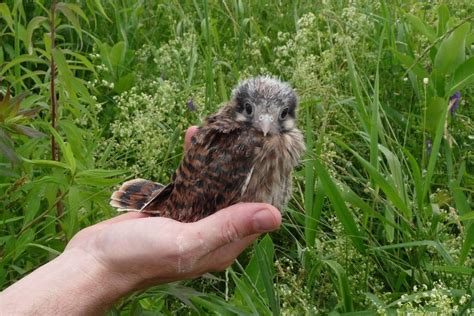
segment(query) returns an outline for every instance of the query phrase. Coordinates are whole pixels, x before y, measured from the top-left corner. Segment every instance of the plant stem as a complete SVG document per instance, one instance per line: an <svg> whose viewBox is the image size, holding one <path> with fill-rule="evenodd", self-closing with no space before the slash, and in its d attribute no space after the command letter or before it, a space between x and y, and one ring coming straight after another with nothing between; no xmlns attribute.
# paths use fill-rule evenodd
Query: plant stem
<svg viewBox="0 0 474 316"><path fill-rule="evenodd" d="M51 19L50 23L51 27L51 63L50 67L51 71L50 90L51 96L51 122L53 129L56 129L57 113L57 101L55 89L56 67L54 58L55 42L55 20L56 4L56 0L52 0L51 7ZM57 208L57 217L60 218L64 215L64 207L61 200L63 196L60 190L58 190L57 195L56 210ZM53 135L51 135L51 152L53 161L59 161L59 150Z"/></svg>
<svg viewBox="0 0 474 316"><path fill-rule="evenodd" d="M425 167L426 156L427 152L426 135L426 123L427 103L427 86L428 85L424 84L424 102L423 113L422 132L422 154L421 167L423 171Z"/></svg>
<svg viewBox="0 0 474 316"><path fill-rule="evenodd" d="M56 0L53 0L51 6L51 19L50 23L51 27L51 63L50 67L51 71L50 90L51 98L51 123L53 128L56 129L57 105L57 100L56 98L55 87L56 67L53 52L55 48L55 20ZM51 145L52 161L59 161L59 154L55 140L53 135L51 135Z"/></svg>

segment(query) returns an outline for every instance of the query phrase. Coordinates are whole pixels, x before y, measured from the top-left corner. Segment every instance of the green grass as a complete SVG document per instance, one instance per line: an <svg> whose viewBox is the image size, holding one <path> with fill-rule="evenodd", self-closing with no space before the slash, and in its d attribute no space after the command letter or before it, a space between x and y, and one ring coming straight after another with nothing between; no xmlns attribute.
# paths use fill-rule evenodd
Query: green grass
<svg viewBox="0 0 474 316"><path fill-rule="evenodd" d="M228 100L232 88L242 79L253 75L270 74L290 82L300 95L299 126L305 136L307 152L295 174L293 198L284 212L282 230L260 238L227 272L208 275L198 280L160 286L125 298L115 305L110 314L174 313L198 315L212 312L225 315L401 314L409 312L469 315L474 309L474 253L473 179L474 8L468 0L451 3L440 1L282 1L268 3L264 1L85 1L67 1L57 7L55 49L51 45L50 31L51 7L50 1L10 1L0 4L0 91L4 96L9 85L13 98L0 103L0 285L2 289L59 254L77 230L115 215L107 201L115 185L135 175L165 183L180 161L184 129L197 123ZM56 63L57 130L51 129L51 55ZM450 97L459 90L462 99L454 116L449 110ZM61 161L51 161L51 138L59 145ZM191 101L197 110L190 111L187 104Z"/></svg>

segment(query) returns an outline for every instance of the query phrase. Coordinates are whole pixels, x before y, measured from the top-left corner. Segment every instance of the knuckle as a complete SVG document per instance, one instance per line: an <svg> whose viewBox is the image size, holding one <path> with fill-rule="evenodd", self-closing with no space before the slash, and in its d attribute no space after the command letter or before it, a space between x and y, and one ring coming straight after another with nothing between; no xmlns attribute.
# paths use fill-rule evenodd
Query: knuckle
<svg viewBox="0 0 474 316"><path fill-rule="evenodd" d="M239 230L235 223L230 220L227 220L224 224L221 229L221 236L224 243L230 243L240 238Z"/></svg>

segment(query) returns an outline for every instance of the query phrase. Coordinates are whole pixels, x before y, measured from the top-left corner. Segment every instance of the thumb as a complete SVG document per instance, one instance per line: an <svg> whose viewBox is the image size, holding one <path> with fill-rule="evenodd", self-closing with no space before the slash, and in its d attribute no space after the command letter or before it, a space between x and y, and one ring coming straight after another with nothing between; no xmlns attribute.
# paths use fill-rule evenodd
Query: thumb
<svg viewBox="0 0 474 316"><path fill-rule="evenodd" d="M281 214L276 208L268 204L260 203L239 203L221 210L197 222L193 223L193 229L201 237L203 242L207 245L208 250L212 251L225 245L241 239L250 235L272 231L278 228L281 223Z"/></svg>
<svg viewBox="0 0 474 316"><path fill-rule="evenodd" d="M194 135L195 135L199 128L197 127L199 126L192 126L188 128L186 132L185 137L184 147L185 151L188 150L191 145L191 140Z"/></svg>

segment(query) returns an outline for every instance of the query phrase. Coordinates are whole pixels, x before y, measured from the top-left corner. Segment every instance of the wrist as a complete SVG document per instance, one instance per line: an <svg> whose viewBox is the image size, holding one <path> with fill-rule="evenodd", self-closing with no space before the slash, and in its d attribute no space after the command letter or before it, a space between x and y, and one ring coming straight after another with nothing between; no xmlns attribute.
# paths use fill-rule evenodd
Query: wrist
<svg viewBox="0 0 474 316"><path fill-rule="evenodd" d="M43 314L86 315L104 314L109 307L122 296L134 290L137 284L128 278L115 274L90 254L80 249L68 249L58 257L34 271L22 279L0 293L0 310L6 314ZM25 293L28 293L28 300L25 302Z"/></svg>
<svg viewBox="0 0 474 316"><path fill-rule="evenodd" d="M88 302L89 306L94 307L90 312L104 312L120 298L138 288L138 280L128 275L119 274L110 269L93 255L81 249L73 249L67 250L57 258L60 266L68 270L73 266L76 266L70 272L72 280L68 283L76 283L71 290L75 292L76 297L81 297L77 302Z"/></svg>

